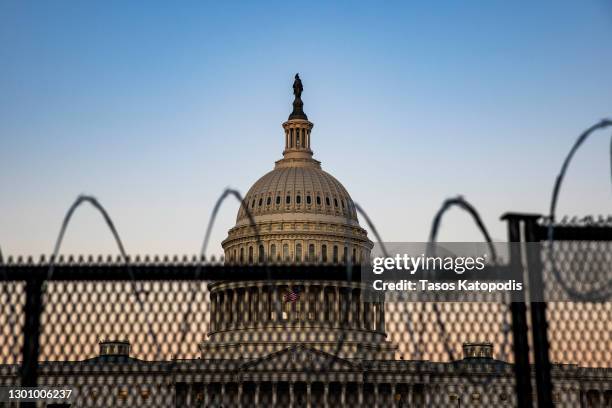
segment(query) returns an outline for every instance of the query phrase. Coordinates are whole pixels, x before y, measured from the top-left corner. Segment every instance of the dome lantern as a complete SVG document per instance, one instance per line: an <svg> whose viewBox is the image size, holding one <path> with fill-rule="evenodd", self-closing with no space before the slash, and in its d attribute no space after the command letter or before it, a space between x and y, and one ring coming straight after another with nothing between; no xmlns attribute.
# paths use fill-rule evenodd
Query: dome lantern
<svg viewBox="0 0 612 408"><path fill-rule="evenodd" d="M293 86L294 101L293 102L293 110L286 122L282 125L285 131L285 148L283 152L284 158L281 165L286 165L285 160L292 162L313 162L312 157L313 153L310 147L310 140L313 123L309 121L303 110L303 102L301 98L303 87L299 74L296 74Z"/></svg>

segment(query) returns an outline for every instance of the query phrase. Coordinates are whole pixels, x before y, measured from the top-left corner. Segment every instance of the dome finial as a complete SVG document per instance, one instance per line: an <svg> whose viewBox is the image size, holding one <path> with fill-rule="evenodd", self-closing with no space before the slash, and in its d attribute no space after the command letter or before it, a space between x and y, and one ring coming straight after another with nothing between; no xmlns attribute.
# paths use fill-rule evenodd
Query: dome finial
<svg viewBox="0 0 612 408"><path fill-rule="evenodd" d="M296 73L295 78L293 85L293 93L295 97L293 103L293 110L288 119L301 119L308 120L307 116L303 110L303 102L301 99L301 95L303 91L303 86L300 78L298 73Z"/></svg>

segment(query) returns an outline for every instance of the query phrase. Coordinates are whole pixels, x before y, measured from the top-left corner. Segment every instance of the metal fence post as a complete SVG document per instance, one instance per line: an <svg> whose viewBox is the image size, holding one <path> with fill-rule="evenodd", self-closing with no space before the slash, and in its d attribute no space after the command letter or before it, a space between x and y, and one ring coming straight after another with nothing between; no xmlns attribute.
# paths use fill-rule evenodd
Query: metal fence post
<svg viewBox="0 0 612 408"><path fill-rule="evenodd" d="M33 387L37 385L39 346L40 325L42 306L42 280L34 278L26 280L25 323L24 321L23 334L24 338L22 354L21 379L21 386L26 387Z"/></svg>
<svg viewBox="0 0 612 408"><path fill-rule="evenodd" d="M532 408L532 396L531 371L529 361L529 355L527 317L525 299L518 299L514 295L511 304L513 344L515 384L515 389L518 408ZM510 256L511 270L516 271L522 271L522 265L520 245L521 239L521 219L519 215L515 214L504 214L501 219L508 222L508 239L510 247ZM524 274L519 278L523 279ZM525 290L522 291L524 296Z"/></svg>
<svg viewBox="0 0 612 408"><path fill-rule="evenodd" d="M528 243L537 243L536 248L533 244L527 245L527 258L529 282L532 330L533 345L534 351L535 371L538 406L540 408L553 408L552 397L551 366L549 358L549 343L547 335L548 329L546 313L547 304L544 300L544 292L543 269L541 254L540 236L538 234L538 226L536 218L525 219L525 236Z"/></svg>

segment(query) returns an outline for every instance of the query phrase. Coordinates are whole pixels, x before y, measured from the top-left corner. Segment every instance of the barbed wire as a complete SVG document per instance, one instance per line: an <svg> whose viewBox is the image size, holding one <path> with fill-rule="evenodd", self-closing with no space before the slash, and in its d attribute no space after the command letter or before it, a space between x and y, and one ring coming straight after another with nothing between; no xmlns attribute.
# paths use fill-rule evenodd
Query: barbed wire
<svg viewBox="0 0 612 408"><path fill-rule="evenodd" d="M608 119L604 119L599 122L586 129L578 138L570 150L563 163L560 171L556 178L551 198L550 209L548 219L548 230L549 258L551 265L551 271L556 280L562 288L573 300L597 302L603 302L609 299L612 295L612 280L604 283L603 287L584 293L577 291L568 284L561 275L555 265L554 256L554 225L556 213L556 208L561 186L570 163L574 155L581 146L593 132L612 126L612 120ZM612 183L612 138L611 136L610 149L610 174Z"/></svg>
<svg viewBox="0 0 612 408"><path fill-rule="evenodd" d="M62 222L60 230L54 246L53 252L50 260L46 280L43 282L42 289L43 300L48 283L52 278L56 261L66 232L73 215L77 209L84 203L89 203L102 215L105 222L112 234L121 256L124 262L129 279L132 291L137 303L141 309L147 316L146 322L149 333L157 350L158 356L161 356L161 344L158 343L150 321L151 316L145 310L145 306L140 294L147 294L138 287L131 266L129 257L126 252L123 243L117 230L111 218L105 208L95 197L87 195L79 195L75 201L69 208Z"/></svg>
<svg viewBox="0 0 612 408"><path fill-rule="evenodd" d="M472 217L474 221L483 235L488 245L492 255L493 261L497 262L497 253L490 235L477 210L461 196L458 196L454 198L450 198L445 200L433 219L428 242L428 250L433 249L433 245L436 241L438 232L441 224L442 216L452 207L456 206L468 212Z"/></svg>
<svg viewBox="0 0 612 408"><path fill-rule="evenodd" d="M427 256L429 256L432 250L435 256L435 245L437 238L443 215L450 209L455 206L460 208L469 213L483 235L491 253L492 257L492 262L497 263L498 259L496 250L490 235L476 208L461 196L457 196L445 200L433 219L428 242L427 251ZM449 360L453 363L457 361L450 343L445 325L441 317L441 313L436 302L432 302L432 307L443 344ZM510 329L510 325L507 321L507 313L502 312L503 319L501 331L504 337L504 341L501 348L503 354L505 357L505 348L508 341ZM503 303L509 310L509 304ZM423 330L424 326L421 321L420 326ZM469 377L472 382L477 381ZM484 380L487 382L491 380L490 378ZM418 314L420 320L422 316ZM418 341L416 347L420 344ZM496 368L500 370L501 366Z"/></svg>
<svg viewBox="0 0 612 408"><path fill-rule="evenodd" d="M254 229L256 242L258 247L262 242L258 226L251 211L249 210L248 205L244 200L239 191L228 187L223 192L217 200L210 217L206 230L201 249L198 263L194 274L197 282L199 280L212 230L222 204L229 195L233 196L239 201L241 208L246 211L250 226ZM183 316L181 334L181 341L182 343L185 339L190 327L190 322L186 321L191 313L191 306L195 301L197 293L197 283L193 283L191 292L192 297L187 310ZM269 268L266 268L267 281L271 279Z"/></svg>

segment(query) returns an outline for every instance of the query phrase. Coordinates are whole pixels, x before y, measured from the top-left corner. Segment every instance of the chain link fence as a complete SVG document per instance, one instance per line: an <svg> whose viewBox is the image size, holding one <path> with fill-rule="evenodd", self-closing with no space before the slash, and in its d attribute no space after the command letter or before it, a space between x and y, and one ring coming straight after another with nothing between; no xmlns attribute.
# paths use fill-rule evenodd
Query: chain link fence
<svg viewBox="0 0 612 408"><path fill-rule="evenodd" d="M333 265L226 265L194 259L133 259L123 259L58 259L49 281L49 261L14 259L1 263L0 356L0 386L42 386L73 390L70 399L22 402L3 400L4 406L72 406L85 407L138 406L216 407L241 406L318 406L441 407L534 406L603 407L612 405L612 342L610 320L612 308L609 298L604 298L611 276L612 242L610 225L555 225L551 242L549 228L540 218L515 215L508 218L510 241L539 242L538 246L525 245L524 250L507 261L524 263L528 293L542 287L545 302L513 302L505 296L490 302L401 302L366 298L367 286L360 280L359 266ZM542 285L534 287L534 276L542 278Z"/></svg>

